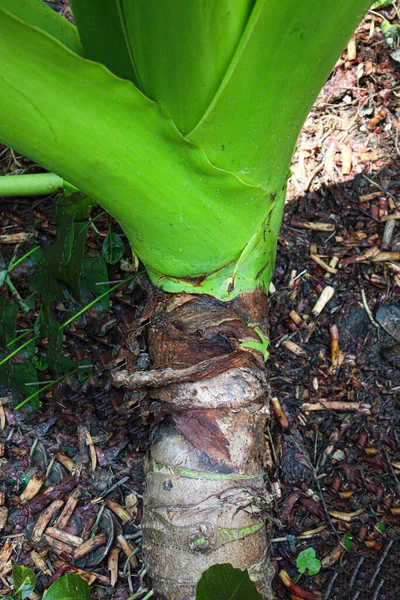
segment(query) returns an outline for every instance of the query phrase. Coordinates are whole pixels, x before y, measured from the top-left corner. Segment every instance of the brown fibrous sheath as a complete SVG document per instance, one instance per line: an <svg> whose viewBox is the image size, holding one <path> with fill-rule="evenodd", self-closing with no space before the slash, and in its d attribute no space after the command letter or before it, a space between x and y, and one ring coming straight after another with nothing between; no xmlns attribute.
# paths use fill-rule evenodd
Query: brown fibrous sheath
<svg viewBox="0 0 400 600"><path fill-rule="evenodd" d="M261 342L255 328L265 331L268 313L266 296L260 291L242 295L227 304L209 296L162 293L148 286L149 304L142 314L148 323L148 342L152 365L150 371L113 371L114 384L133 389L145 386L147 390L147 404L155 416L148 461L142 525L143 537L143 558L152 581L155 597L160 600L193 600L196 595L196 586L203 572L214 564L231 563L235 568L246 569L265 599L272 599L270 584L273 571L267 555L268 537L265 518L270 500L265 483L265 446L264 433L269 411L264 361L261 352L247 346L245 342Z"/></svg>

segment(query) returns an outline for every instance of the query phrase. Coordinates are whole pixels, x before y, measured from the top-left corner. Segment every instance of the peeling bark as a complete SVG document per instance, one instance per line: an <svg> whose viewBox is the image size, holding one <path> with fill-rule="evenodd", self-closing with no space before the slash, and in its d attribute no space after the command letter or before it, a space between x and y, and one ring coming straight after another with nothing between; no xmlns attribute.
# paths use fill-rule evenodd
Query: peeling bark
<svg viewBox="0 0 400 600"><path fill-rule="evenodd" d="M115 384L134 388L146 386L151 409L156 417L148 462L142 526L144 560L152 580L156 598L160 600L191 600L195 598L197 583L203 571L217 563L231 563L235 568L247 569L265 599L272 598L270 583L273 571L267 556L267 534L265 516L269 501L264 480L264 432L269 413L266 391L267 387L262 356L257 350L241 346L243 342L260 342L254 327L264 328L267 314L266 297L260 292L244 295L227 304L207 296L175 295L159 293L152 289L150 296L151 308L144 311L149 321L149 349L153 370L145 372L113 372Z"/></svg>

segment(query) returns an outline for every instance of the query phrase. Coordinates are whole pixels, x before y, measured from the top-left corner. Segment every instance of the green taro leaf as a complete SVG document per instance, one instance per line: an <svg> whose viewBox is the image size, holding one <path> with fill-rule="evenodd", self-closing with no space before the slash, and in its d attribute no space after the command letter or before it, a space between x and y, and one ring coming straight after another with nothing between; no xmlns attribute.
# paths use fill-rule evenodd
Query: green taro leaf
<svg viewBox="0 0 400 600"><path fill-rule="evenodd" d="M228 68L254 5L256 0L171 0L167 1L153 0L120 0L123 12L129 44L135 65L140 88L149 97L157 101L165 112L171 117L181 132L188 133L196 126L211 102ZM87 4L98 5L97 0L80 0Z"/></svg>
<svg viewBox="0 0 400 600"><path fill-rule="evenodd" d="M262 597L257 590L255 584L250 579L247 571L234 568L230 563L225 564L215 565L205 571L198 583L196 593L196 600L262 600Z"/></svg>
<svg viewBox="0 0 400 600"><path fill-rule="evenodd" d="M102 250L103 255L106 261L110 264L116 264L122 257L124 253L124 245L122 240L120 236L116 234L110 229L103 243Z"/></svg>
<svg viewBox="0 0 400 600"><path fill-rule="evenodd" d="M70 0L70 3L83 47L84 57L102 63L118 76L129 80L138 85L136 71L128 41L122 4L121 0L108 0L99 2L98 0Z"/></svg>
<svg viewBox="0 0 400 600"><path fill-rule="evenodd" d="M186 137L200 146L214 165L234 172L248 183L266 186L273 192L279 191L285 181L294 147L301 127L317 95L333 66L372 1L365 0L257 0L234 56L222 82L204 116L197 126Z"/></svg>
<svg viewBox="0 0 400 600"><path fill-rule="evenodd" d="M73 574L69 574L62 576L49 587L44 594L42 600L90 600L91 596L91 591L87 582L82 579L79 575Z"/></svg>
<svg viewBox="0 0 400 600"><path fill-rule="evenodd" d="M321 568L321 562L316 557L316 553L314 548L308 548L300 552L296 560L296 563L299 573L304 573L307 571L310 576L317 574Z"/></svg>
<svg viewBox="0 0 400 600"><path fill-rule="evenodd" d="M34 572L29 568L22 566L17 566L12 569L12 574L15 591L16 596L21 600L25 600L33 591L35 587L36 583L36 577Z"/></svg>
<svg viewBox="0 0 400 600"><path fill-rule="evenodd" d="M113 76L104 66L81 58L51 37L0 8L0 61L3 67L0 79L0 140L67 180L108 210L121 225L135 253L140 257L152 279L165 290L166 282L187 291L192 284L201 281L202 291L228 301L242 291L267 286L274 264L276 230L280 222L284 189L291 156L301 125L316 95L361 16L369 5L369 0L331 1L305 0L295 3L291 0L203 0L193 3L177 0L157 4L156 0L108 0L71 0L86 57L103 62L115 72L142 86L162 107L146 98L132 83ZM216 71L203 67L216 52L204 43L203 23L210 27L210 40L222 52L216 61ZM197 59L199 79L193 89L184 80ZM186 92L188 113L181 117L193 119L180 123L182 110L178 106ZM237 21L231 30L228 15L222 13L228 6L234 9ZM199 33L193 36L193 14L209 16L198 20ZM118 71L118 64L128 65L131 75ZM139 82L145 70L149 88ZM163 66L155 68L163 48ZM202 82L201 78L210 71L210 79ZM173 22L174 14L184 30ZM218 19L208 18L213 10ZM167 16L162 30L162 15ZM189 44L198 49L192 54ZM254 270L254 252L258 263Z"/></svg>
<svg viewBox="0 0 400 600"><path fill-rule="evenodd" d="M42 32L21 22L0 8L0 62L8 67L2 70L0 81L0 140L28 156L81 190L111 213L121 226L131 245L144 264L160 274L181 277L195 277L220 269L238 258L251 237L265 219L265 213L272 204L265 189L242 183L236 176L211 165L200 148L186 141L154 102L147 99L130 83L114 76L101 65L82 59ZM57 112L53 109L57 96Z"/></svg>

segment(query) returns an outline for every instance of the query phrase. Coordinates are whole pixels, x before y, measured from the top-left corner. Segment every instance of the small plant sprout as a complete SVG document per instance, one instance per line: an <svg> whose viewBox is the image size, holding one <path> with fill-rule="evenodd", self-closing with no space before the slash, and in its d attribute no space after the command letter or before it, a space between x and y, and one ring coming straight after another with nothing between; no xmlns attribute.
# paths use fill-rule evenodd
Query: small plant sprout
<svg viewBox="0 0 400 600"><path fill-rule="evenodd" d="M316 553L314 548L308 548L300 552L296 560L296 565L300 574L307 572L308 575L312 576L318 573L321 568L321 564L320 560L316 558Z"/></svg>

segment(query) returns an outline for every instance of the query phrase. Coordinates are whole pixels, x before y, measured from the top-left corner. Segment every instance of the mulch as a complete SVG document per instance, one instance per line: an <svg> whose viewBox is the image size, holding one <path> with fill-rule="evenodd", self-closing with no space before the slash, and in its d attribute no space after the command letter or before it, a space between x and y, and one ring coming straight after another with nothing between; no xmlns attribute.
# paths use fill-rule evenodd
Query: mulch
<svg viewBox="0 0 400 600"><path fill-rule="evenodd" d="M270 492L273 498L270 513L275 532L270 551L276 568L276 597L334 600L395 600L400 583L400 459L399 424L400 372L400 163L399 130L400 108L399 65L381 31L382 15L399 24L399 14L389 6L365 17L317 100L299 137L288 190L288 201L279 241L278 258L270 294L271 356L266 365L274 414L265 437ZM126 392L113 388L106 368L123 345L125 335L143 308L145 296L132 280L112 294L110 311L94 305L65 331L63 353L75 360L88 359L95 373L82 384L74 374L41 394L41 412L13 411L10 390L3 390L0 407L0 596L9 593L12 565L25 564L37 572L39 593L64 572L80 572L92 585L93 597L117 600L150 598L151 590L140 554L144 467L151 417L140 412L141 391ZM37 243L50 244L55 233L50 204L47 199L29 200L22 198L3 200L0 214L2 231L1 258L8 262L20 243L20 255ZM299 575L295 562L300 551L312 547L323 566L316 576ZM2 173L33 171L31 163L7 149L0 150ZM89 231L87 247L99 249L107 232L107 216L102 216ZM22 262L13 272L13 283L23 298L29 270ZM109 281L123 280L127 276L120 263L109 268ZM144 332L138 362L142 371L149 368ZM19 311L18 330L32 326L35 317ZM71 299L54 307L60 315L71 316ZM45 350L45 340L38 341L38 354ZM42 371L41 381L50 381L50 373Z"/></svg>

